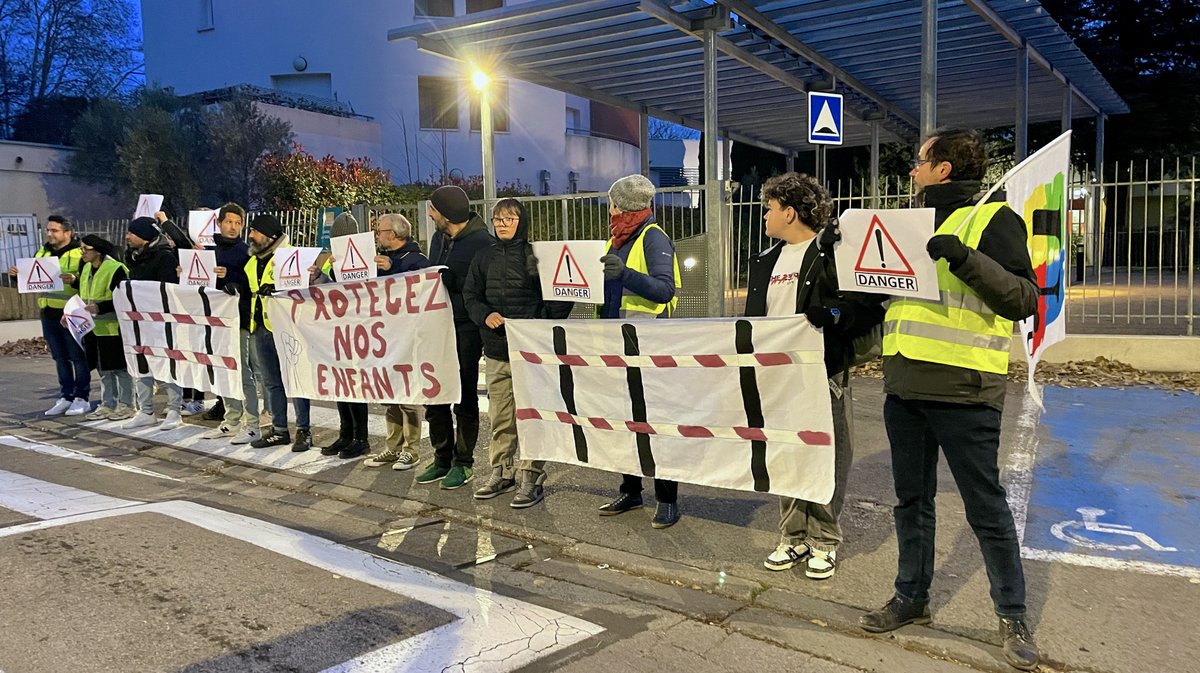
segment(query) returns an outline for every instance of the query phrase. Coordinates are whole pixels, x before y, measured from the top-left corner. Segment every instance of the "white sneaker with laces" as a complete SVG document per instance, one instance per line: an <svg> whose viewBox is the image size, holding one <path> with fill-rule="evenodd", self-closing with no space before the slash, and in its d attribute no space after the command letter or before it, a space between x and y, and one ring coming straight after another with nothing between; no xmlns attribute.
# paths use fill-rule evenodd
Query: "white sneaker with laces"
<svg viewBox="0 0 1200 673"><path fill-rule="evenodd" d="M240 445L249 444L257 439L261 436L259 431L253 428L244 428L240 431L230 441L231 444Z"/></svg>
<svg viewBox="0 0 1200 673"><path fill-rule="evenodd" d="M55 416L64 414L72 406L72 401L68 400L64 398L60 398L51 408L44 412L44 415L49 416Z"/></svg>
<svg viewBox="0 0 1200 673"><path fill-rule="evenodd" d="M165 418L159 426L158 430L174 430L182 425L181 411L173 410L172 411L168 411Z"/></svg>
<svg viewBox="0 0 1200 673"><path fill-rule="evenodd" d="M91 406L89 400L77 399L76 398L65 412L65 416L74 416L81 415L91 412Z"/></svg>
<svg viewBox="0 0 1200 673"><path fill-rule="evenodd" d="M806 543L793 544L785 540L780 542L776 549L770 554L764 562L764 567L770 570L777 571L787 570L804 561L812 553Z"/></svg>
<svg viewBox="0 0 1200 673"><path fill-rule="evenodd" d="M203 413L205 409L203 402L197 400L193 400L184 404L181 409L180 414L185 417Z"/></svg>
<svg viewBox="0 0 1200 673"><path fill-rule="evenodd" d="M152 414L145 414L139 412L130 420L123 425L123 429L135 429L152 426L159 422L157 420Z"/></svg>
<svg viewBox="0 0 1200 673"><path fill-rule="evenodd" d="M228 437L232 437L236 435L236 428L223 423L216 428L202 434L201 439L219 439Z"/></svg>
<svg viewBox="0 0 1200 673"><path fill-rule="evenodd" d="M824 551L816 549L811 549L811 555L807 561L806 576L813 579L827 579L833 576L836 570L836 551Z"/></svg>

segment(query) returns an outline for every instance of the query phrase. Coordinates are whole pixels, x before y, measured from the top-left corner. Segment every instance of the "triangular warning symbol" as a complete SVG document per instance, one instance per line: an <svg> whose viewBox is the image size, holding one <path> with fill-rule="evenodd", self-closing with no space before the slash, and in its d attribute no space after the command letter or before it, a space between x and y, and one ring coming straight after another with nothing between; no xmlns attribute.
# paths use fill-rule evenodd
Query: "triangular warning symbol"
<svg viewBox="0 0 1200 673"><path fill-rule="evenodd" d="M206 283L210 281L210 277L200 260L199 255L192 255L192 263L188 272L188 280L191 281L205 282Z"/></svg>
<svg viewBox="0 0 1200 673"><path fill-rule="evenodd" d="M820 111L813 129L813 133L818 134L840 135L836 120L830 108L828 101L822 101Z"/></svg>
<svg viewBox="0 0 1200 673"><path fill-rule="evenodd" d="M860 272L877 273L906 276L916 276L915 272L880 220L878 216L873 214L870 225L856 264L855 270ZM892 268L888 268L887 260L893 260ZM900 265L896 265L895 260L899 261Z"/></svg>
<svg viewBox="0 0 1200 673"><path fill-rule="evenodd" d="M88 326L88 321L85 317L67 314L65 317L73 332L79 334L86 333Z"/></svg>
<svg viewBox="0 0 1200 673"><path fill-rule="evenodd" d="M212 211L204 225L199 232L199 237L212 237L219 234L219 228L217 218L218 211Z"/></svg>
<svg viewBox="0 0 1200 673"><path fill-rule="evenodd" d="M280 270L279 279L296 279L300 278L299 259L299 250L295 250L290 254L286 256Z"/></svg>
<svg viewBox="0 0 1200 673"><path fill-rule="evenodd" d="M577 287L588 287L588 283L584 277L568 246L564 245L562 249L552 284L554 286Z"/></svg>
<svg viewBox="0 0 1200 673"><path fill-rule="evenodd" d="M369 270L365 260L357 248L353 239L347 241L346 255L339 270L342 273L362 271Z"/></svg>
<svg viewBox="0 0 1200 673"><path fill-rule="evenodd" d="M53 283L53 278L48 271L44 268L42 260L35 260L30 269L29 275L26 282L28 284L32 284Z"/></svg>
<svg viewBox="0 0 1200 673"><path fill-rule="evenodd" d="M143 196L139 201L137 208L135 212L135 217L146 217L150 216L148 198L147 196Z"/></svg>

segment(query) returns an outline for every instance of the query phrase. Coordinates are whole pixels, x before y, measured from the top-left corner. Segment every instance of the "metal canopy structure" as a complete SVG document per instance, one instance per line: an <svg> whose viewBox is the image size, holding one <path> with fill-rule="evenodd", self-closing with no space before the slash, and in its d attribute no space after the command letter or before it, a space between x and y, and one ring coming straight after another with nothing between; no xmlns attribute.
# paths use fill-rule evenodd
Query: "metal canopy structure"
<svg viewBox="0 0 1200 673"><path fill-rule="evenodd" d="M453 19L432 19L389 31L389 41L411 39L428 52L480 65L496 74L523 80L703 130L705 119L705 36L711 32L716 53L717 129L729 138L789 154L813 148L807 142L806 90L835 91L845 96L845 145L871 145L873 122L879 122L879 140L917 141L921 130L922 11L923 0L687 0L537 0ZM1040 5L1030 0L962 0L936 2L936 119L940 126L994 127L1086 116L1105 116L1129 111L1123 101ZM1022 116L1020 101L1029 101Z"/></svg>

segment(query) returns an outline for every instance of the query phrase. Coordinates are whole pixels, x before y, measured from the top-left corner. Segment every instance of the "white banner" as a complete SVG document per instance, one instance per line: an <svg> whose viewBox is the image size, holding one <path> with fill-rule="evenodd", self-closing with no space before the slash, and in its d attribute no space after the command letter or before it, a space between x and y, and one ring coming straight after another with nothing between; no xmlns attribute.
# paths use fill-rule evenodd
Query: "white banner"
<svg viewBox="0 0 1200 673"><path fill-rule="evenodd" d="M378 277L378 268L374 261L376 248L373 232L366 232L357 234L335 237L330 239L330 246L333 259L332 270L332 280L339 282L372 279Z"/></svg>
<svg viewBox="0 0 1200 673"><path fill-rule="evenodd" d="M154 281L127 281L121 283L113 298L125 351L128 371L132 377L150 376L159 380L242 400L238 299L223 292Z"/></svg>
<svg viewBox="0 0 1200 673"><path fill-rule="evenodd" d="M461 399L455 331L448 295L437 270L425 269L381 278L278 292L265 302L279 356L283 380L288 396L317 400L376 402L387 404L455 404Z"/></svg>
<svg viewBox="0 0 1200 673"><path fill-rule="evenodd" d="M215 287L217 283L215 250L199 250L179 249L178 252L181 271L178 284L191 287Z"/></svg>
<svg viewBox="0 0 1200 673"><path fill-rule="evenodd" d="M135 219L141 217L153 217L155 212L160 211L162 203L164 199L163 195L155 194L140 194L137 205L133 216Z"/></svg>
<svg viewBox="0 0 1200 673"><path fill-rule="evenodd" d="M506 322L522 460L547 460L730 489L774 493L820 503L830 502L834 487L833 425L822 335L801 315L776 318L741 318L627 321L623 320L567 321L515 320Z"/></svg>
<svg viewBox="0 0 1200 673"><path fill-rule="evenodd" d="M64 321L68 330L82 349L84 336L94 330L94 319L91 313L87 311L85 302L77 295L73 295L68 299L64 308Z"/></svg>
<svg viewBox="0 0 1200 673"><path fill-rule="evenodd" d="M309 286L311 276L309 268L314 266L317 258L323 250L318 247L290 247L278 248L274 253L274 268L275 286L277 290L294 289L301 289Z"/></svg>
<svg viewBox="0 0 1200 673"><path fill-rule="evenodd" d="M28 293L55 292L63 290L62 270L59 257L51 256L35 258L20 258L16 260L18 287L18 292L23 294Z"/></svg>
<svg viewBox="0 0 1200 673"><path fill-rule="evenodd" d="M940 299L935 263L928 255L925 246L934 233L935 210L930 209L848 209L838 218L842 239L834 246L839 288L843 291L854 291L935 300Z"/></svg>
<svg viewBox="0 0 1200 673"><path fill-rule="evenodd" d="M553 301L570 301L599 304L603 304L603 264L598 260L604 255L605 241L544 241L531 244L538 261L538 271L543 299Z"/></svg>
<svg viewBox="0 0 1200 673"><path fill-rule="evenodd" d="M215 245L214 236L219 235L218 217L219 211L215 210L191 210L188 215L188 231L190 237L196 245L211 247Z"/></svg>

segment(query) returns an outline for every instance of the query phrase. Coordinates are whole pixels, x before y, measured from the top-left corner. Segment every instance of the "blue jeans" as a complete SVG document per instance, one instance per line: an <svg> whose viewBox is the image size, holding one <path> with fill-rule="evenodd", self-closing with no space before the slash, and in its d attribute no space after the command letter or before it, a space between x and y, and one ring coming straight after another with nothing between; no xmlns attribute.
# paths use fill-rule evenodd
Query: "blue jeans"
<svg viewBox="0 0 1200 673"><path fill-rule="evenodd" d="M61 314L48 316L44 308L41 314L43 335L56 366L61 398L69 400L89 400L90 390L90 368L84 351L60 322Z"/></svg>
<svg viewBox="0 0 1200 673"><path fill-rule="evenodd" d="M884 420L891 447L893 476L898 503L894 509L899 551L896 593L917 603L928 602L934 567L935 505L939 445L964 502L967 519L979 543L989 581L996 614L1005 617L1024 617L1026 610L1026 589L1015 524L999 479L998 456L1002 412L988 406L902 399L888 394L884 407Z"/></svg>
<svg viewBox="0 0 1200 673"><path fill-rule="evenodd" d="M258 354L256 365L261 365L261 370L254 373L261 376L265 393L269 400L268 407L272 414L272 428L286 435L288 429L287 416L287 397L283 382L278 353L271 331L261 328L251 334ZM310 400L301 398L293 398L293 405L296 416L297 429L310 433Z"/></svg>
<svg viewBox="0 0 1200 673"><path fill-rule="evenodd" d="M257 389L255 374L258 368L256 349L251 347L252 341L251 334L246 330L239 330L239 337L241 364L240 376L244 399L240 400L230 397L224 398L225 413L223 422L230 427L240 426L258 431L259 423L259 413Z"/></svg>

